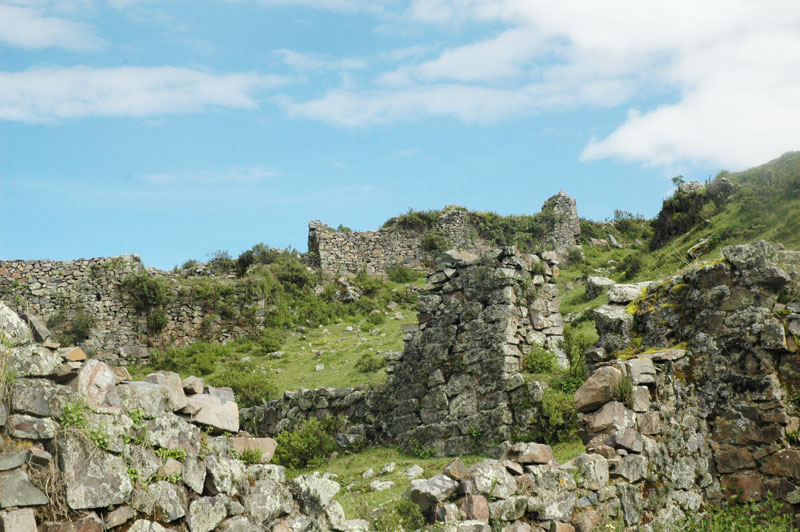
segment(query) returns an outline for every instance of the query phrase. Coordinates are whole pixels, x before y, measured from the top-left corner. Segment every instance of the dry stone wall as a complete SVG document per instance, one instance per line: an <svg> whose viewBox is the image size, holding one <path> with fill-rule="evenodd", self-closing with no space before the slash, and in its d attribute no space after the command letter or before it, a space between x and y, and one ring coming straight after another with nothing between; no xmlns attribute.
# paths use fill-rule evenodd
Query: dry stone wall
<svg viewBox="0 0 800 532"><path fill-rule="evenodd" d="M460 207L447 206L429 229L405 229L399 226L391 226L373 231L359 232L338 232L319 221L310 221L309 226L308 248L326 275L355 274L362 270L374 275L384 275L389 268L398 264L420 267L431 256L421 245L424 235L430 231L440 235L456 248L479 254L497 245L482 238L466 210ZM573 251L580 252L579 240L580 230L575 200L562 191L545 202L541 210L548 213L544 220L548 225L542 243L542 249L555 250L562 261Z"/></svg>
<svg viewBox="0 0 800 532"><path fill-rule="evenodd" d="M79 348L50 349L33 342L27 324L0 302L0 383L0 529L9 532L42 532L126 530L136 532L186 531L211 532L306 530L352 532L369 527L364 521L347 521L341 505L333 499L341 487L327 476L302 475L288 481L283 467L269 463L276 448L276 441L239 432L238 408L230 389L206 387L201 378L189 377L182 381L176 373L162 372L148 375L145 381L132 381L125 370L90 358ZM6 386L11 371L17 377L10 388Z"/></svg>
<svg viewBox="0 0 800 532"><path fill-rule="evenodd" d="M228 286L230 290L243 292L247 287L236 286L228 277L209 273L201 273L188 279L180 274L144 268L138 255L126 255L118 257L82 259L68 261L26 260L0 261L0 300L20 314L45 321L62 312L68 323L81 310L94 318L89 337L82 345L105 360L115 363L122 359L130 360L146 356L150 347L167 347L187 345L199 340L212 337L222 341L254 332L262 321L264 304L256 298L242 305L242 309L228 316L216 309L207 308L195 289L205 282ZM120 285L128 276L145 273L164 281L169 298L165 310L166 323L160 331L154 332L148 325L146 313L138 312L131 304L131 298Z"/></svg>

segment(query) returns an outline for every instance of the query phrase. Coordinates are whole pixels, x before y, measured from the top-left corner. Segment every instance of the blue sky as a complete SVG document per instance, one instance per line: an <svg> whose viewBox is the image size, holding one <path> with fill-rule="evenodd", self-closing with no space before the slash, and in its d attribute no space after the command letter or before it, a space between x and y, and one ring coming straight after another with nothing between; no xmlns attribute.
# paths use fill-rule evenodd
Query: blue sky
<svg viewBox="0 0 800 532"><path fill-rule="evenodd" d="M409 208L428 209L454 204L506 214L535 213L546 198L562 189L576 198L581 216L605 220L617 208L653 217L677 174L702 181L722 169L741 170L798 148L800 133L800 9L795 2L680 1L397 0L226 0L185 2L165 0L0 0L0 259L72 258L139 253L146 265L167 268L221 249L236 255L258 242L305 251L309 219L366 231Z"/></svg>

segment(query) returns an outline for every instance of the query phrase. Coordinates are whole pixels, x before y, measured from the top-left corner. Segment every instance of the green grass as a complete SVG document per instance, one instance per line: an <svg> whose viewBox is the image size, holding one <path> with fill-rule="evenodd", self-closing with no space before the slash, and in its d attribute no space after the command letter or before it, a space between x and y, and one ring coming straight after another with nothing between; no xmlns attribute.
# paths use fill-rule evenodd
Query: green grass
<svg viewBox="0 0 800 532"><path fill-rule="evenodd" d="M553 453L557 461L562 464L570 460L583 453L585 453L586 449L581 440L577 438L574 439L558 443L552 446Z"/></svg>
<svg viewBox="0 0 800 532"><path fill-rule="evenodd" d="M370 517L369 512L388 502L399 499L411 483L403 473L407 468L415 464L423 468L424 472L419 478L428 478L441 472L453 457L429 458L418 458L404 453L394 447L372 447L355 454L342 455L328 462L323 470L334 473L339 477L335 480L343 487L336 498L342 506L348 519ZM376 492L369 489L369 483L376 480L389 480L394 482L395 486L388 490ZM485 457L474 455L460 457L465 464L469 466L484 459ZM381 466L394 461L396 467L393 473L381 475ZM314 469L287 471L288 478L311 473ZM368 479L361 478L362 473L371 467L375 472L375 476Z"/></svg>

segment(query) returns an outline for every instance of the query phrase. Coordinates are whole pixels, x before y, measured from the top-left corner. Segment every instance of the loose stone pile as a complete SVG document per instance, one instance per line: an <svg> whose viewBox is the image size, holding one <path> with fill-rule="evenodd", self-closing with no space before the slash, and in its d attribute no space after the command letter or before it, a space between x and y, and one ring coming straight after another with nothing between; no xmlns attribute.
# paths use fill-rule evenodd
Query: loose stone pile
<svg viewBox="0 0 800 532"><path fill-rule="evenodd" d="M116 529L140 532L171 530L243 532L252 530L291 531L300 530L343 531L363 529L363 522L347 523L340 504L332 500L340 486L329 478L305 474L287 483L283 466L269 464L277 445L273 439L251 437L245 433L229 436L239 430L238 409L230 389L204 386L202 379L190 377L182 381L176 373L162 372L149 375L141 382L134 382L123 368L113 368L98 360L89 358L78 348L51 350L33 342L27 324L0 302L0 372L10 387L0 389L0 527L7 532L99 532Z"/></svg>

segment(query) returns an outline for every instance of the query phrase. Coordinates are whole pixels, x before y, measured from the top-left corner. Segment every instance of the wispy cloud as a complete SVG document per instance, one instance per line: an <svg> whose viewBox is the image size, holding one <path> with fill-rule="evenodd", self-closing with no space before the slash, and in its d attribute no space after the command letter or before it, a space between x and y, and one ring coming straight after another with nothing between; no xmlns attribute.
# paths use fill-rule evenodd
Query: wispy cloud
<svg viewBox="0 0 800 532"><path fill-rule="evenodd" d="M261 181L277 178L281 174L273 169L261 166L238 166L225 169L183 170L171 172L152 173L141 176L139 180L155 185L168 185L233 184L251 184Z"/></svg>
<svg viewBox="0 0 800 532"><path fill-rule="evenodd" d="M84 50L98 48L103 44L103 40L96 36L89 26L58 16L53 16L47 13L44 6L30 5L14 5L0 1L0 42L17 47L32 49L49 48L62 48L70 50Z"/></svg>
<svg viewBox="0 0 800 532"><path fill-rule="evenodd" d="M169 114L198 112L211 108L238 108L245 109L257 107L256 94L261 89L279 86L289 82L289 78L255 73L240 73L218 74L194 69L173 67L144 67L92 68L80 66L68 68L46 68L32 69L21 72L0 72L0 120L27 122L40 122L79 118L88 116L139 117Z"/></svg>
<svg viewBox="0 0 800 532"><path fill-rule="evenodd" d="M365 60L358 58L333 58L328 55L312 53L306 53L285 49L275 52L280 56L283 63L296 70L301 71L329 70L336 71L356 70L366 68L367 64Z"/></svg>
<svg viewBox="0 0 800 532"><path fill-rule="evenodd" d="M572 109L620 106L673 93L675 102L653 109L631 110L626 121L605 138L592 139L582 154L584 160L610 157L659 165L671 165L680 161L742 168L795 148L800 137L800 72L795 63L800 54L800 13L794 0L776 0L765 10L763 3L752 0L713 0L700 4L690 0L659 0L644 3L633 0L566 1L555 3L539 0L413 0L405 15L408 24L433 25L458 33L462 28L501 27L495 34L441 49L432 57L398 57L393 67L350 84L307 100L285 97L278 100L291 115L355 128L418 119L428 116L448 116L466 122L492 122L538 113Z"/></svg>

